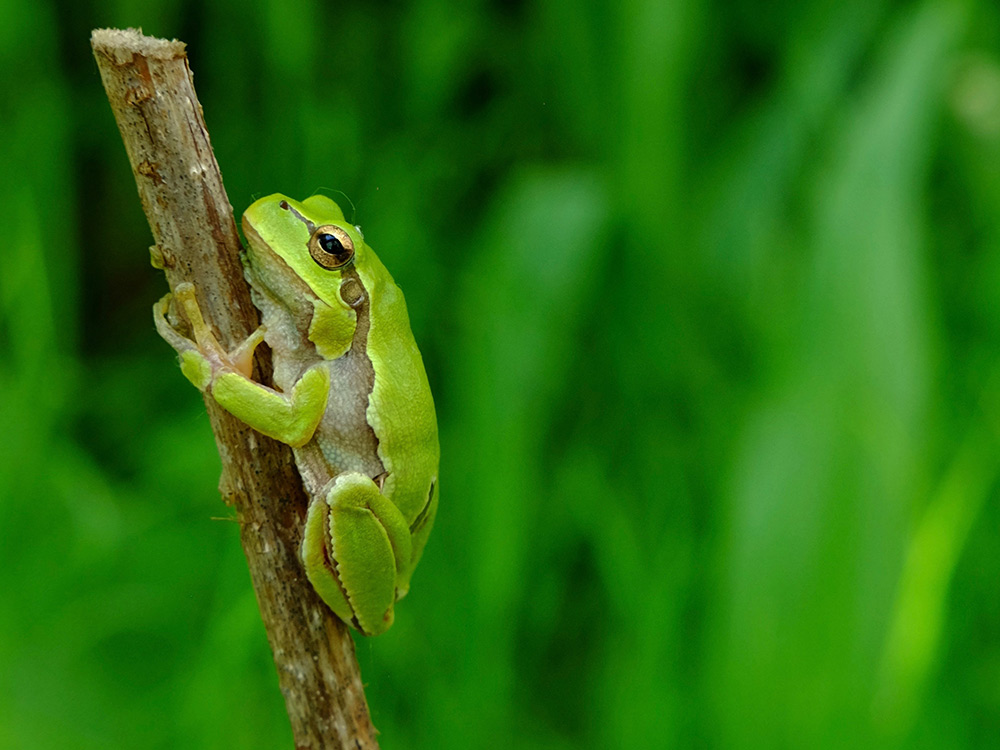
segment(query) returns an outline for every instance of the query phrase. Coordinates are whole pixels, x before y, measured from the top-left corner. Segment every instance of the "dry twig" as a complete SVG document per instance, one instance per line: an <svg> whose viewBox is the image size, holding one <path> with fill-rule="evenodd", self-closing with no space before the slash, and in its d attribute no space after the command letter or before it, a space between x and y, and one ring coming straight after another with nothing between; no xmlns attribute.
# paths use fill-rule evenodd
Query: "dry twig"
<svg viewBox="0 0 1000 750"><path fill-rule="evenodd" d="M134 30L95 29L90 42L129 157L142 203L155 240L153 255L164 269L171 289L183 281L195 282L202 310L224 346L232 349L259 324L239 262L240 240L191 79L184 43L147 37ZM235 508L253 585L274 657L297 748L377 748L350 634L306 582L297 550L307 501L289 447L254 432L206 398L206 405L223 465L221 488L226 501ZM255 360L255 379L269 383L270 363L265 347L261 347Z"/></svg>

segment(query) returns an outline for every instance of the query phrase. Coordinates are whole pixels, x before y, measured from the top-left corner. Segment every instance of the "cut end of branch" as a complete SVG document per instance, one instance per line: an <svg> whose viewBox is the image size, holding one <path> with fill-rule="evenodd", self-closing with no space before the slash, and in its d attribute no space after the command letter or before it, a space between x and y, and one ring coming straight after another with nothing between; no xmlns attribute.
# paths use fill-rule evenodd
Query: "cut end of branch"
<svg viewBox="0 0 1000 750"><path fill-rule="evenodd" d="M146 57L168 60L186 56L186 43L176 40L168 40L144 35L141 29L123 29L103 28L93 30L91 36L91 46L94 51L119 59L123 62L127 61L136 52Z"/></svg>

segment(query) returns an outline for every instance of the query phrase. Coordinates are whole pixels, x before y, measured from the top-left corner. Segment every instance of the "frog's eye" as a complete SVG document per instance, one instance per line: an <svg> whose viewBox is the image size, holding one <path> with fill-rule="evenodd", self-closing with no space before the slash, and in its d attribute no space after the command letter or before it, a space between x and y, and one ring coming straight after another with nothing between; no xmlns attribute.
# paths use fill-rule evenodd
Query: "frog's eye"
<svg viewBox="0 0 1000 750"><path fill-rule="evenodd" d="M346 231L334 225L325 225L319 227L313 232L308 245L311 257L322 267L328 269L335 269L346 265L353 260L355 253L354 243Z"/></svg>

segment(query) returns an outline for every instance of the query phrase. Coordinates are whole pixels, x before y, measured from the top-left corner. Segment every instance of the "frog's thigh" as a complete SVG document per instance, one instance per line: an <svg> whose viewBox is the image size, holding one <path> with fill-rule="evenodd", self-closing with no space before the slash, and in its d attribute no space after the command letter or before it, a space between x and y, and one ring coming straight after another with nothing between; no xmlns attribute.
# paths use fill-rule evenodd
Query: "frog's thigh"
<svg viewBox="0 0 1000 750"><path fill-rule="evenodd" d="M392 624L392 608L396 598L397 561L408 561L411 553L409 531L404 518L391 502L382 496L376 484L364 474L349 472L335 478L324 496L313 499L309 508L302 550L307 576L323 599L345 622L356 621L365 634L381 633Z"/></svg>

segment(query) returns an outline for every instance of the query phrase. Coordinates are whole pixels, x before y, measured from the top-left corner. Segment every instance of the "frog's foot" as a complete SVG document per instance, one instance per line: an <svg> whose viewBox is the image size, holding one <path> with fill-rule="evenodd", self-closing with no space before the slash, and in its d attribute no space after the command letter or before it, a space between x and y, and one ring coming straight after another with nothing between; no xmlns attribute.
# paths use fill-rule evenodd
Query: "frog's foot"
<svg viewBox="0 0 1000 750"><path fill-rule="evenodd" d="M226 352L204 319L196 298L194 286L186 282L177 286L173 295L167 294L154 305L154 322L159 333L181 356L182 369L187 377L203 391L220 373L237 372L250 379L254 351L263 339L266 329L261 325L232 352ZM182 308L189 321L194 339L189 339L176 330L167 318L172 298Z"/></svg>
<svg viewBox="0 0 1000 750"><path fill-rule="evenodd" d="M307 576L318 593L340 618L366 635L376 635L388 629L394 618L393 606L398 597L397 580L400 573L408 568L411 557L410 531L404 517L392 502L383 496L372 479L358 472L349 472L338 476L328 484L326 490L310 502L301 551Z"/></svg>

